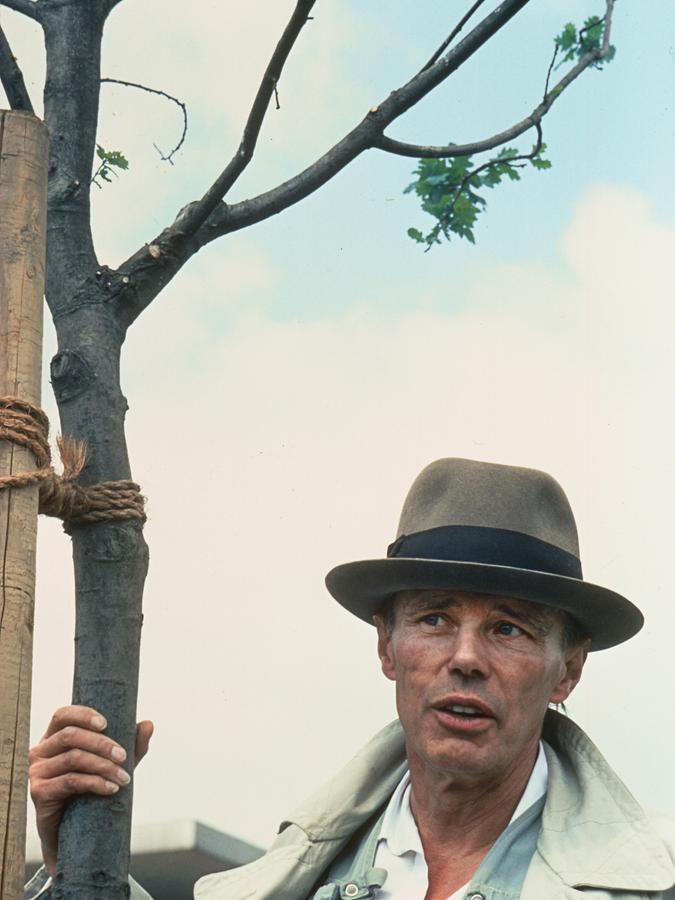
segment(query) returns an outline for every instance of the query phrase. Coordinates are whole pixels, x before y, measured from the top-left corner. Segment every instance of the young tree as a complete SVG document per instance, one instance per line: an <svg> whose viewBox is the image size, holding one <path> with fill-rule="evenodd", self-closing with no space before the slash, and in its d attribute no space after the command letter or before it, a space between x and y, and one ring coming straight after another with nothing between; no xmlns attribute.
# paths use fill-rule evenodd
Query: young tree
<svg viewBox="0 0 675 900"><path fill-rule="evenodd" d="M298 0L264 73L237 149L202 197L183 206L173 222L113 269L99 264L90 219L92 169L99 178L122 159L97 150L101 40L108 15L122 0L0 0L0 4L36 20L43 29L46 48L45 118L50 138L46 297L58 336L58 351L50 363L62 434L87 443L87 461L76 482L86 490L105 482L113 496L95 520L81 508L64 512L66 524L72 534L77 614L73 702L97 708L107 716L109 734L131 752L134 742L141 620L141 600L148 559L138 488L132 484L124 430L126 403L120 387L120 353L128 329L185 263L206 244L277 214L311 194L364 152L373 150L421 159L413 188L437 223L426 236L411 228L411 237L429 247L452 234L473 239L472 225L484 202L478 190L496 185L502 177L516 178L521 164L544 168L542 121L563 91L585 70L611 57L610 34L614 0L606 0L603 17L590 20L580 32L569 25L557 39L541 102L526 117L505 130L469 144L430 146L404 143L386 134L390 125L455 72L528 5L529 0L503 0L471 26L485 0L476 0L418 73L375 104L352 130L305 170L268 191L236 203L227 203L227 196L253 158L261 127L286 64L317 0ZM131 791L125 790L113 798L81 797L71 804L62 823L55 898L127 897ZM0 31L0 73L11 107L31 110L30 99L6 38ZM507 145L531 129L535 136L531 153L519 153ZM571 63L556 85L550 84L556 55ZM496 157L484 157L474 166L470 157L498 150Z"/></svg>

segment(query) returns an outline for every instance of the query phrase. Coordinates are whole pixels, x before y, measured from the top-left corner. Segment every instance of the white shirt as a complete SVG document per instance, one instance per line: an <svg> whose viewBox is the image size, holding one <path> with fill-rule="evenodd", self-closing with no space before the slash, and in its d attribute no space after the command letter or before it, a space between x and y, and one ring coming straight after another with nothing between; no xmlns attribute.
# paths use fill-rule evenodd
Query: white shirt
<svg viewBox="0 0 675 900"><path fill-rule="evenodd" d="M393 794L386 809L373 866L384 868L388 874L386 881L378 896L382 900L423 900L428 888L428 872L420 836L410 808L410 776L406 773ZM524 791L509 823L516 819L547 792L548 770L545 754L540 741L537 760ZM462 900L470 882L452 894L447 900Z"/></svg>

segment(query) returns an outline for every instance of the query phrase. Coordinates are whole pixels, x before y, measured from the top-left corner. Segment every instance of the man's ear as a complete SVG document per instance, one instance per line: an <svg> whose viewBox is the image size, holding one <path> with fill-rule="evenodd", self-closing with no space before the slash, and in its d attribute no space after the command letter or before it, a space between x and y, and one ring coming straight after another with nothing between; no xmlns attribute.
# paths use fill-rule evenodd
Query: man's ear
<svg viewBox="0 0 675 900"><path fill-rule="evenodd" d="M549 702L555 704L563 703L570 695L580 680L590 644L590 640L586 640L581 643L567 649L564 655L561 676L554 688Z"/></svg>
<svg viewBox="0 0 675 900"><path fill-rule="evenodd" d="M383 617L379 614L373 615L373 621L377 630L378 638L377 647L383 673L388 679L396 681L396 676L392 648L391 633L385 625Z"/></svg>

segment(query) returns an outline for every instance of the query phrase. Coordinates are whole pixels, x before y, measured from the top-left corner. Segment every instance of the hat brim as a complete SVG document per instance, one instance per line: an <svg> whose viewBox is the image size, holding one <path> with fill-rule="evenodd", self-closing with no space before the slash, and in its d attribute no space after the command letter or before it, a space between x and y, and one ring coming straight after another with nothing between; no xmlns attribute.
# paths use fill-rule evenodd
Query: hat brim
<svg viewBox="0 0 675 900"><path fill-rule="evenodd" d="M520 568L464 562L400 557L352 562L335 567L326 575L326 586L333 597L352 614L372 624L372 616L380 610L391 596L398 591L416 589L448 589L500 595L529 601L564 610L574 617L591 639L591 650L601 650L620 644L635 635L643 625L643 615L634 604L614 591L579 579Z"/></svg>

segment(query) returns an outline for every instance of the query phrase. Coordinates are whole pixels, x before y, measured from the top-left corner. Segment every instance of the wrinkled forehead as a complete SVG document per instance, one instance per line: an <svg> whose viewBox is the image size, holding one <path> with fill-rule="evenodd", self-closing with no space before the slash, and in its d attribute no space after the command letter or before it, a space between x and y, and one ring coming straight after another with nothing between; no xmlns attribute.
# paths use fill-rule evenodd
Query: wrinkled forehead
<svg viewBox="0 0 675 900"><path fill-rule="evenodd" d="M497 611L520 619L540 628L547 629L561 618L559 611L545 605L515 598L498 595L436 589L402 590L393 595L391 611L395 619L402 615L409 615L427 611L457 608L478 610L482 612Z"/></svg>

